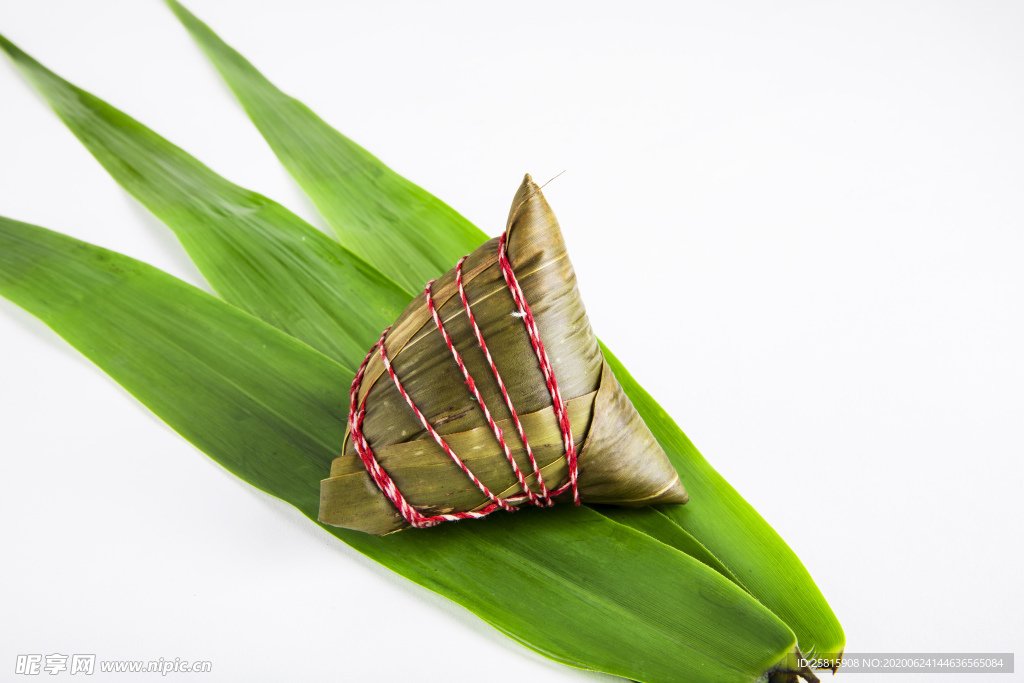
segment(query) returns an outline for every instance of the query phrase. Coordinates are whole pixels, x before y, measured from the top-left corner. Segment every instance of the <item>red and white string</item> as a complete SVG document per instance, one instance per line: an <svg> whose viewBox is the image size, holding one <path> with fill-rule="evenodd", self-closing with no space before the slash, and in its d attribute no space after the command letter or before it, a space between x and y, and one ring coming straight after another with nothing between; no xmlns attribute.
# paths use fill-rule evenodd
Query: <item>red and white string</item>
<svg viewBox="0 0 1024 683"><path fill-rule="evenodd" d="M463 375L467 386L479 405L507 460L523 493L503 498L496 496L470 469L429 422L409 395L396 373L385 350L385 340L391 328L387 328L369 352L358 370L351 387L349 420L350 432L358 455L376 484L410 525L417 528L432 527L442 522L483 517L498 509L513 511L520 505L526 503L544 507L553 505L553 498L571 488L574 504L579 505L577 455L566 404L560 393L553 369L531 310L507 256L506 232L499 240L498 263L517 309L513 315L522 319L547 387L562 436L569 472L569 480L558 489L548 490L520 419L475 318L463 284L462 267L467 257L460 259L455 270L455 278L460 297L477 341L492 371L523 445L539 489L536 493L529 486L526 477L513 456L502 429L497 425L463 359L450 337L437 311L431 291L434 279L426 284L425 293L427 305L435 324ZM374 353L379 353L383 365L398 390L432 438L490 502L479 510L435 515L424 515L408 502L389 475L379 463L362 430L366 412L366 396L361 403L358 397L366 369Z"/></svg>

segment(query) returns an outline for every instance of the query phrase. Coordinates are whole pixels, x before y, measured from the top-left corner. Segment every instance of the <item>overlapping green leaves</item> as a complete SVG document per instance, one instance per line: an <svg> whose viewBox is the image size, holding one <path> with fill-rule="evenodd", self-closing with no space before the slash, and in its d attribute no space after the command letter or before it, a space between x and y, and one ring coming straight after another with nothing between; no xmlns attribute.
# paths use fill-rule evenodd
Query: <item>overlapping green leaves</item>
<svg viewBox="0 0 1024 683"><path fill-rule="evenodd" d="M388 168L364 149L326 124L302 103L276 89L239 54L221 41L210 29L174 0L167 2L208 53L286 168L296 178L346 246L379 269L409 292L419 292L425 282L446 272L456 260L474 249L488 237L442 201Z"/></svg>
<svg viewBox="0 0 1024 683"><path fill-rule="evenodd" d="M284 163L308 191L348 247L400 281L398 285L272 201L231 184L122 113L56 77L5 41L2 45L111 174L176 232L218 294L289 335L142 264L25 224L0 220L0 292L45 320L192 442L241 478L288 501L315 520L316 489L340 443L350 369L423 281L442 272L485 237L446 205L400 177L263 79L252 67L176 3L173 7L224 74ZM843 632L801 564L765 522L704 461L677 427L609 355L618 377L689 485L695 480L709 504L673 512L610 513L644 535L582 508L532 512L376 539L331 528L331 533L410 579L450 597L530 647L567 663L643 680L674 680L686 670L715 671L703 680L753 680L793 646L793 634L777 618L702 562L749 590L796 631L804 648L841 649ZM540 604L566 603L558 614L521 613L524 590ZM214 428L223 424L262 425L249 440ZM160 357L169 353L189 370L187 384ZM278 395L309 411L294 414L275 400ZM631 652L651 654L638 670ZM124 339L103 333L111 329L132 331ZM288 384L289 375L309 383L300 389ZM588 567L585 589L576 579L582 567ZM210 346L219 345L229 362L222 362ZM174 336L184 330L200 331L186 340ZM638 573L650 580L637 587Z"/></svg>
<svg viewBox="0 0 1024 683"><path fill-rule="evenodd" d="M315 521L319 496L319 480L335 456L345 428L342 406L352 373L294 338L156 269L129 258L38 227L0 218L0 294L33 313L143 402L174 429L238 477L291 503ZM399 573L454 600L534 649L574 666L593 668L645 681L671 681L679 671L711 670L708 680L753 681L791 648L796 640L785 625L738 588L698 561L584 508L565 507L380 538L333 528L328 531ZM642 666L632 654L644 651Z"/></svg>
<svg viewBox="0 0 1024 683"><path fill-rule="evenodd" d="M226 300L297 337L350 367L357 368L369 347L405 306L410 296L374 268L276 202L228 181L182 150L107 103L65 81L0 36L0 45L23 71L74 134L122 186L173 230L213 289Z"/></svg>
<svg viewBox="0 0 1024 683"><path fill-rule="evenodd" d="M416 263L423 265L417 274L425 280L438 274L430 269L440 256L449 258L441 273L463 253L471 252L485 236L465 231L462 218L443 211L428 212L419 187L413 205L420 207L417 223L404 223L350 208L354 201L366 207L393 202L392 195L377 191L371 179L392 174L382 163L338 143L331 147L331 161L322 161L310 141L345 139L316 115L269 83L254 67L175 0L167 1L222 75L279 158L313 199L344 243L354 248L366 234L374 234L384 249L388 244L425 245ZM605 349L609 362L625 391L674 463L692 499L685 507L665 508L665 514L722 563L740 584L793 628L803 648L833 652L842 651L846 640L840 625L801 561L772 528L708 463L664 410L637 384L621 364ZM439 250L412 237L423 230L454 236ZM397 262L398 253L366 252L367 260L383 270ZM331 175L332 163L361 168L362 178ZM349 161L341 162L334 157L351 153ZM350 188L345 194L335 190L343 186Z"/></svg>

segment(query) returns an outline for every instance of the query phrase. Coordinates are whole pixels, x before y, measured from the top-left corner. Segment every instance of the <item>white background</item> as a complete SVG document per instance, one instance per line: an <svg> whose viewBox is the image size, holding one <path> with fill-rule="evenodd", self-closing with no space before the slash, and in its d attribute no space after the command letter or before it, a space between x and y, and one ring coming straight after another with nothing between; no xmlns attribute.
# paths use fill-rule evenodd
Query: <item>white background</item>
<svg viewBox="0 0 1024 683"><path fill-rule="evenodd" d="M851 652L1024 652L1022 537L1024 162L1024 5L1018 2L520 3L501 8L484 3L382 3L192 0L190 7L275 82L404 174L444 199L491 235L498 234L524 171L542 181L566 169L545 191L563 226L595 329L719 469L801 556L842 622ZM17 653L95 653L101 658L213 660L215 680L560 681L613 680L551 663L502 636L465 611L362 558L282 504L236 480L189 446L35 319L0 299L0 678L8 679ZM186 33L160 1L2 0L0 30L57 72L128 112L234 181L277 199L318 226L324 227ZM0 62L0 214L49 227L152 263L200 287L203 283L172 235L112 181L3 58ZM395 629L383 611L400 613L416 630Z"/></svg>

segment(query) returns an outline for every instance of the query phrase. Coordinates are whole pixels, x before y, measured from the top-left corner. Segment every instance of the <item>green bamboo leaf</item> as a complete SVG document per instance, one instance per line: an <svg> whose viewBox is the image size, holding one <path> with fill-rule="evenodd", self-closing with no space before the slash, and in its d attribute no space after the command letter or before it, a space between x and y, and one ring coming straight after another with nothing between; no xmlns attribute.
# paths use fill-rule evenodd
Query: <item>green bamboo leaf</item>
<svg viewBox="0 0 1024 683"><path fill-rule="evenodd" d="M408 303L409 295L380 272L276 202L231 183L145 126L89 93L59 77L0 35L0 46L30 80L64 122L112 176L139 201L173 230L212 288L226 300L297 337L313 347L351 367L357 367L370 346Z"/></svg>
<svg viewBox="0 0 1024 683"><path fill-rule="evenodd" d="M230 183L140 123L91 94L67 82L0 36L0 48L9 54L74 133L120 184L177 233L202 274L226 300L253 314L348 366L358 366L367 348L398 315L411 297L371 268L300 219L268 199ZM722 565L685 532L661 529L657 538L721 571ZM618 513L616 520L646 533L650 530L649 518L639 513L635 524L627 512ZM349 342L364 339L362 348Z"/></svg>
<svg viewBox="0 0 1024 683"><path fill-rule="evenodd" d="M167 2L212 59L282 163L305 190L345 246L374 265L410 293L419 292L425 282L446 272L452 264L488 238L485 234L436 197L389 169L370 153L326 124L305 105L275 88L260 73L175 0Z"/></svg>
<svg viewBox="0 0 1024 683"><path fill-rule="evenodd" d="M0 218L0 294L38 317L182 435L231 472L316 518L319 477L336 453L346 424L340 410L352 372L310 347L247 314L146 264L35 226ZM585 508L564 506L551 510L534 510L380 538L333 528L328 531L391 569L469 608L485 620L542 654L575 666L608 672L642 681L757 681L791 652L796 638L784 623L731 582L698 561Z"/></svg>
<svg viewBox="0 0 1024 683"><path fill-rule="evenodd" d="M403 201L400 195L378 188L375 178L393 178L395 173L332 128L302 104L281 92L203 23L174 0L166 1L213 63L286 168L312 198L343 241L385 272L396 263L434 264L435 269L423 268L412 281L413 287L447 269L461 254L471 252L486 235L466 229L464 220L445 206L431 216L426 207L434 206L419 188L407 198L409 210L417 211L417 224L392 220L395 201ZM672 450L677 468L688 490L691 476L698 478L703 502L697 502L693 491L690 504L669 516L719 560L754 596L793 626L803 648L815 647L817 651L841 651L846 643L841 626L797 556L744 499L713 470L664 411L641 389L618 362L612 366L624 387L632 386L631 400L666 451ZM448 233L441 246L414 238L419 225L429 226L431 233ZM389 243L423 249L419 255L389 253ZM375 239L381 243L362 252L353 245ZM385 206L383 214L373 211L378 204Z"/></svg>
<svg viewBox="0 0 1024 683"><path fill-rule="evenodd" d="M1 44L30 76L68 125L122 184L175 230L206 277L226 298L336 358L355 365L381 328L392 320L408 298L384 278L279 205L227 182L180 150L117 110L60 79L3 39ZM796 568L786 573L789 595L808 597L807 605L792 597L787 605L769 602L799 633L832 632L830 639L814 641L820 650L840 649L843 641L841 629L815 587L792 552L780 555ZM732 503L727 509L746 513L745 526L734 525L721 533L721 525L692 522L695 517L684 510L681 515L712 547L742 572L751 555L742 540L750 536L748 529L761 527L754 538L775 540L774 531L722 480L720 502ZM687 535L662 533L661 538L721 571L722 564L699 544L687 543ZM762 599L775 586L756 579L740 582ZM663 441L686 438L671 421L666 429L656 432ZM621 513L620 521L651 534L650 527ZM814 591L797 591L804 577ZM721 479L697 454L704 468ZM671 517L683 524L677 512Z"/></svg>
<svg viewBox="0 0 1024 683"><path fill-rule="evenodd" d="M606 506L600 506L598 511L613 520L642 532L700 561L742 587L741 583L729 569L693 536L664 513L665 507L652 507L636 509Z"/></svg>
<svg viewBox="0 0 1024 683"><path fill-rule="evenodd" d="M707 461L673 420L635 380L616 357L602 343L602 349L609 364L626 393L654 434L686 484L692 500L685 506L665 506L660 512L699 540L732 571L742 585L787 623L799 637L801 649L819 652L841 652L845 645L845 635L834 613L800 560L771 527Z"/></svg>

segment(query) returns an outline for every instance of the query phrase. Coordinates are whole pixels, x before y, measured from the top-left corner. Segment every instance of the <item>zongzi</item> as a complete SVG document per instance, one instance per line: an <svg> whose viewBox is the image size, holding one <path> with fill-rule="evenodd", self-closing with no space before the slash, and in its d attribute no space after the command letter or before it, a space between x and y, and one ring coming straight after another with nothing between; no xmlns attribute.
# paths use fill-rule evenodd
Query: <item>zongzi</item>
<svg viewBox="0 0 1024 683"><path fill-rule="evenodd" d="M688 497L674 468L627 398L606 363L586 314L560 228L540 189L527 174L515 197L504 234L483 244L448 273L427 285L371 350L353 382L348 431L341 452L321 485L320 522L381 535L410 526L429 527L442 521L482 516L498 509L512 510L523 504L546 506L557 500L634 506L686 502Z"/></svg>

